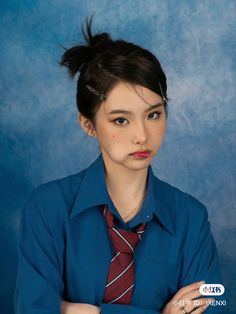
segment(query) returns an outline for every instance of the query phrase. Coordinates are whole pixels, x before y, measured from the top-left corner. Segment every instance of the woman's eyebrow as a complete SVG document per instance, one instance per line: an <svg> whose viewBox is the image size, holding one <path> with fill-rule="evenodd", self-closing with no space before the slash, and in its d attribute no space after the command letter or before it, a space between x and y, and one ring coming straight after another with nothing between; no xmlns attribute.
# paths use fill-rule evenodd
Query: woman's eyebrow
<svg viewBox="0 0 236 314"><path fill-rule="evenodd" d="M113 110L107 114L110 114L108 115L117 114L127 114L129 115L134 114L130 111L129 111L122 109L115 109L117 110ZM149 111L160 107L164 105L162 103L158 103L154 105L149 105L151 106L144 111L144 112L148 112Z"/></svg>

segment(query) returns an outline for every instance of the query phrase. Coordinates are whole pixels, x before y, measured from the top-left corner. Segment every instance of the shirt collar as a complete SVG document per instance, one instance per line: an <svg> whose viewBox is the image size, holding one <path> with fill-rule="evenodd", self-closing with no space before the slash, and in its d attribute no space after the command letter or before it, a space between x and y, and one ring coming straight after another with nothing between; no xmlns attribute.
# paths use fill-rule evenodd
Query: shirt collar
<svg viewBox="0 0 236 314"><path fill-rule="evenodd" d="M101 152L97 159L86 169L73 204L69 217L72 218L86 209L99 205L105 204L109 203L110 198L106 188L105 173L105 167ZM151 208L153 212L162 225L173 235L175 235L175 231L174 218L166 201L164 197L163 187L161 183L162 181L157 178L153 173L151 165L149 165L148 172L148 185L147 196L145 200L145 208Z"/></svg>
<svg viewBox="0 0 236 314"><path fill-rule="evenodd" d="M106 188L105 175L105 166L103 160L101 152L97 159L86 169L85 168L85 173L80 184L79 189L74 201L74 204L70 213L70 218L72 218L86 209L94 206L99 205L106 204L108 200L108 193Z"/></svg>
<svg viewBox="0 0 236 314"><path fill-rule="evenodd" d="M150 188L149 192L150 197L148 199L149 203L150 204L148 205L153 207L155 211L154 213L155 215L165 229L166 228L174 237L176 233L175 222L174 214L172 208L173 206L170 207L167 202L167 201L169 197L167 193L167 191L165 187L166 183L162 181L154 175L151 165L149 167L149 178Z"/></svg>

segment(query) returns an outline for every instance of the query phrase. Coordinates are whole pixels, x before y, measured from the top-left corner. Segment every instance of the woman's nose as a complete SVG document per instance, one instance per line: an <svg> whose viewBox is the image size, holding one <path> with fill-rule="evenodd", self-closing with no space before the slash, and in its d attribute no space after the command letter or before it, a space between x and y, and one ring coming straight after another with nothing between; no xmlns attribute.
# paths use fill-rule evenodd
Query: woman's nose
<svg viewBox="0 0 236 314"><path fill-rule="evenodd" d="M137 123L134 127L133 138L134 143L143 143L145 142L147 138L147 134L145 128L146 127L142 124L137 125Z"/></svg>

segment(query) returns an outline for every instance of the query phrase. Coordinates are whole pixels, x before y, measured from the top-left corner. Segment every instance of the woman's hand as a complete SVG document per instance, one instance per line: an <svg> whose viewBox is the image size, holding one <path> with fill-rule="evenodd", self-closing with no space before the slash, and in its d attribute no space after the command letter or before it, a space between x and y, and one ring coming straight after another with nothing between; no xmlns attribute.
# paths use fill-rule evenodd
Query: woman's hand
<svg viewBox="0 0 236 314"><path fill-rule="evenodd" d="M62 301L61 304L61 314L99 314L100 312L100 307L95 306L93 305L82 303L73 303L65 301Z"/></svg>
<svg viewBox="0 0 236 314"><path fill-rule="evenodd" d="M162 314L182 314L187 313L196 314L203 313L206 309L208 307L209 303L210 302L214 300L213 298L207 299L209 298L194 299L202 295L199 291L199 287L205 282L197 282L192 284L191 284L180 289L168 303L167 303L162 311Z"/></svg>

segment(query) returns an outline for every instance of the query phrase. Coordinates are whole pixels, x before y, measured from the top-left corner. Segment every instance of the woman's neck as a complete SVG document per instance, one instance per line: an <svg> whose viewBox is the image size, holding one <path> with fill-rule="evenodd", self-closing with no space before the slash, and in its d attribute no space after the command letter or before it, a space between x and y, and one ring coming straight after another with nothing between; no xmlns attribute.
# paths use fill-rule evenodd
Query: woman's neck
<svg viewBox="0 0 236 314"><path fill-rule="evenodd" d="M127 171L128 172L124 171L123 172L109 169L106 170L106 183L108 191L112 193L112 195L116 195L121 197L123 199L127 197L135 199L137 199L144 194L146 187L147 176L148 168L147 168L137 171L131 171L133 172Z"/></svg>
<svg viewBox="0 0 236 314"><path fill-rule="evenodd" d="M147 177L148 171L148 167L140 170L133 170L125 168L119 165L115 165L108 162L107 164L105 161L106 175L106 184L108 192L113 202L117 208L123 218L125 216L140 202L146 191Z"/></svg>

